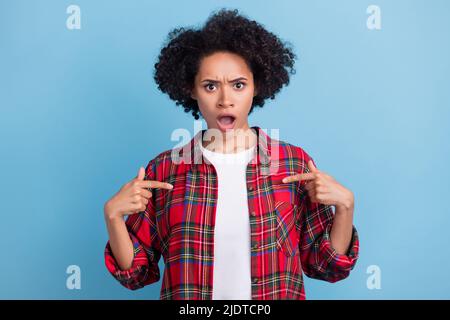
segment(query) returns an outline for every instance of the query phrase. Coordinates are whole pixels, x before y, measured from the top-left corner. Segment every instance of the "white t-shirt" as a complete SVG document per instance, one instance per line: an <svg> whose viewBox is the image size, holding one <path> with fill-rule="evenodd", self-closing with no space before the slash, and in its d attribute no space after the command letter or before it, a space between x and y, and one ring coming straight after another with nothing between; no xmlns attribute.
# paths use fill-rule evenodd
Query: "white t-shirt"
<svg viewBox="0 0 450 320"><path fill-rule="evenodd" d="M200 140L199 144L204 156L211 162L217 172L218 182L218 196L216 212L214 236L213 295L212 300L225 300L229 299L244 300L251 300L251 256L250 225L248 209L246 173L247 164L253 159L255 146L236 153L226 153L213 152L203 147Z"/></svg>

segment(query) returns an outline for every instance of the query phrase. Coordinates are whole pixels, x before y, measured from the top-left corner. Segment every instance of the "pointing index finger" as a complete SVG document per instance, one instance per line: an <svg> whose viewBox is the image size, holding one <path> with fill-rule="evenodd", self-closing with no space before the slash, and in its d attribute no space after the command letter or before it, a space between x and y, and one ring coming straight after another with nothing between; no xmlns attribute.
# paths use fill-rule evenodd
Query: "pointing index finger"
<svg viewBox="0 0 450 320"><path fill-rule="evenodd" d="M173 185L171 184L158 181L154 180L146 180L142 182L142 186L148 188L160 188L169 190L173 189Z"/></svg>
<svg viewBox="0 0 450 320"><path fill-rule="evenodd" d="M296 181L307 180L311 180L315 178L315 177L314 173L309 172L309 173L298 174L286 177L282 179L283 184L284 183L287 183Z"/></svg>

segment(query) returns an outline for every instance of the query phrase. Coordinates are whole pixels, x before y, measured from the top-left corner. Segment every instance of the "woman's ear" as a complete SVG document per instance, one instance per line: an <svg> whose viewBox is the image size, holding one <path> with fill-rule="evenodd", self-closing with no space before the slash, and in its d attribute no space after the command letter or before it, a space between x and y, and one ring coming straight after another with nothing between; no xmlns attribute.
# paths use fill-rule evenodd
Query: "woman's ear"
<svg viewBox="0 0 450 320"><path fill-rule="evenodd" d="M197 100L197 98L195 94L195 89L192 89L191 92L191 98L195 100Z"/></svg>

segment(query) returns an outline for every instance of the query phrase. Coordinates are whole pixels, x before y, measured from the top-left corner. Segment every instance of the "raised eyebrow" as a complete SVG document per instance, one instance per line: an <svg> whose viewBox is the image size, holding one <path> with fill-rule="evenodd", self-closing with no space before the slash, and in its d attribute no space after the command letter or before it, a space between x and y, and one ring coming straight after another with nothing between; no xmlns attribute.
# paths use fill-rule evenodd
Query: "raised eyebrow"
<svg viewBox="0 0 450 320"><path fill-rule="evenodd" d="M227 81L230 83L235 82L241 80L248 80L244 77L240 77L238 78L237 78L233 80ZM203 82L219 83L220 83L220 81L209 79L205 79L200 82Z"/></svg>

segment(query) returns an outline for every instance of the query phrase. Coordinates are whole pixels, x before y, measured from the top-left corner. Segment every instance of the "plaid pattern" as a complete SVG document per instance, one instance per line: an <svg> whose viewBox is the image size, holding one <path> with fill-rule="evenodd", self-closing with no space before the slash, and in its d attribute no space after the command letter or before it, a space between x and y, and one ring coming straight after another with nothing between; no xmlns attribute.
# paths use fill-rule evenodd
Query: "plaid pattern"
<svg viewBox="0 0 450 320"><path fill-rule="evenodd" d="M305 300L303 273L310 277L334 283L347 277L358 259L359 243L357 232L354 226L352 240L346 255L339 254L331 247L330 236L334 213L331 206L311 202L304 187L306 182L281 183L284 177L309 171L307 163L311 158L302 148L271 138L260 127L252 127L259 136L254 159L248 164L246 172L251 233L251 255L252 299L259 300L290 299ZM180 299L199 300L212 299L214 226L218 189L218 181L214 167L202 154L198 144L206 130L202 130L185 146L163 152L148 163L145 179L169 182L175 187L171 190L155 189L145 211L128 216L126 223L134 248L133 266L128 270L120 270L108 242L105 249L105 264L110 273L125 287L134 290L160 280L159 259L163 256L165 267L159 299Z"/></svg>

